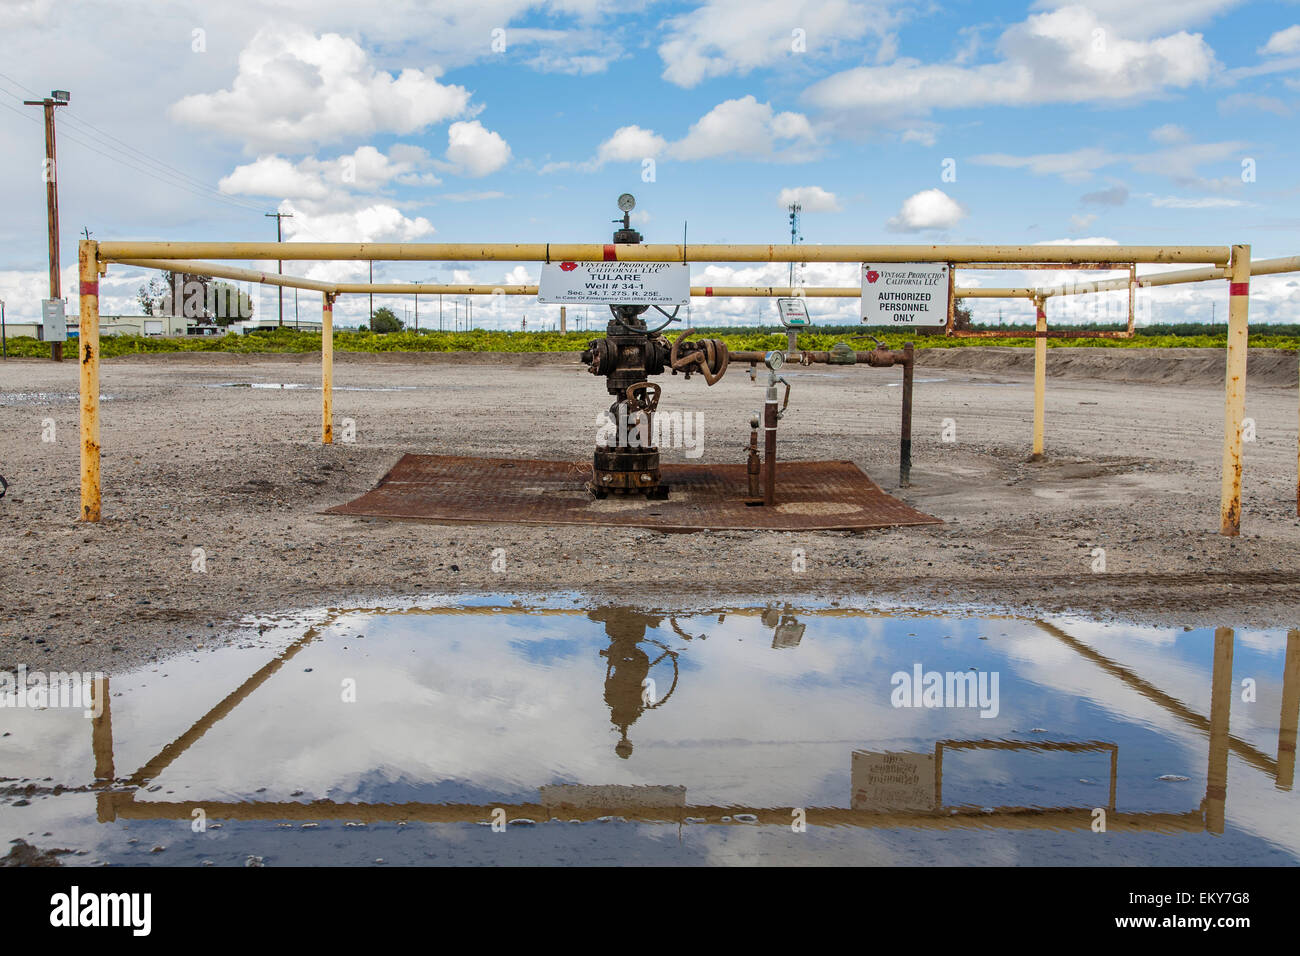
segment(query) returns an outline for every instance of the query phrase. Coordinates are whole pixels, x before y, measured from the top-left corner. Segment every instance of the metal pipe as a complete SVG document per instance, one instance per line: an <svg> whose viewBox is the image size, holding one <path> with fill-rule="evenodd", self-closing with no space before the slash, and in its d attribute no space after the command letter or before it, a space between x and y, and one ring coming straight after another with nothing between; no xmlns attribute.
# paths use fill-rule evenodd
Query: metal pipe
<svg viewBox="0 0 1300 956"><path fill-rule="evenodd" d="M845 245L701 244L497 243L302 243L294 243L294 261L332 260L419 261L534 261L739 262L960 262L1083 263L1124 261L1149 263L1184 262L1226 265L1232 256L1229 246L984 245ZM100 257L110 261L139 258L273 260L285 255L279 244L266 242L114 242L101 242Z"/></svg>
<svg viewBox="0 0 1300 956"><path fill-rule="evenodd" d="M200 261L157 259L129 259L117 261L122 265L163 270L193 275L200 275L254 282L282 287L288 287L332 293L337 291L337 285L310 279Z"/></svg>
<svg viewBox="0 0 1300 956"><path fill-rule="evenodd" d="M333 331L332 324L334 296L326 292L323 296L322 319L321 364L322 384L322 444L332 444L332 379Z"/></svg>
<svg viewBox="0 0 1300 956"><path fill-rule="evenodd" d="M903 349L902 415L900 437L900 487L910 487L911 451L912 442L911 438L913 401L914 361L914 343L906 342Z"/></svg>
<svg viewBox="0 0 1300 956"><path fill-rule="evenodd" d="M80 439L81 517L83 521L98 522L101 516L101 455L99 409L99 362L100 358L98 285L99 267L96 240L81 240L79 244L79 315Z"/></svg>
<svg viewBox="0 0 1300 956"><path fill-rule="evenodd" d="M1221 534L1227 536L1239 535L1241 518L1242 444L1242 428L1245 407L1251 246L1235 245L1230 269L1229 304L1229 322L1226 353L1224 433L1221 485Z"/></svg>

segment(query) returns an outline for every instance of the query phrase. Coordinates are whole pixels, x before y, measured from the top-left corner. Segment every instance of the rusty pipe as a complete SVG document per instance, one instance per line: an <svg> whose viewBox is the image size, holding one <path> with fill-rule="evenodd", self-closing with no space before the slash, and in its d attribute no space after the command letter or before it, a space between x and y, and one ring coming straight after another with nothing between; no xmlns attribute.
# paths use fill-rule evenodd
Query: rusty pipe
<svg viewBox="0 0 1300 956"><path fill-rule="evenodd" d="M765 441L763 466L764 470L764 506L773 507L775 503L776 457L776 432L778 417L777 389L774 383L768 387L764 410L764 419Z"/></svg>

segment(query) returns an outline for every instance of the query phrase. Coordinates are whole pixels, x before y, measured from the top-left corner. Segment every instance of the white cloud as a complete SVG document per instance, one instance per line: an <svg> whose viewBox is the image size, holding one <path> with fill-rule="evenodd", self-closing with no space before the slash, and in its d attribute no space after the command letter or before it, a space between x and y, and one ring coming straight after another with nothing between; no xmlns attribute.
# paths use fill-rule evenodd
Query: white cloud
<svg viewBox="0 0 1300 956"><path fill-rule="evenodd" d="M1249 110L1256 110L1273 114L1284 118L1290 116L1293 111L1286 103L1275 97L1259 94L1237 93L1221 98L1216 105L1221 115L1229 115Z"/></svg>
<svg viewBox="0 0 1300 956"><path fill-rule="evenodd" d="M776 112L770 103L760 103L751 95L720 103L697 121L682 139L671 143L653 130L634 125L621 127L599 146L593 159L582 163L562 162L547 163L539 170L543 174L565 169L592 171L609 162L639 161L660 156L683 160L694 160L733 156L780 161L801 161L813 158L816 148L816 134L806 116L792 112Z"/></svg>
<svg viewBox="0 0 1300 956"><path fill-rule="evenodd" d="M252 163L241 165L219 181L219 191L228 194L322 201L336 194L372 191L394 182L410 185L436 185L440 181L431 173L418 172L429 163L426 151L419 147L395 144L387 156L372 146L363 146L351 153L327 161L309 157L293 162L274 154L260 157Z"/></svg>
<svg viewBox="0 0 1300 956"><path fill-rule="evenodd" d="M470 110L470 93L462 87L438 83L438 70L403 69L398 76L376 69L365 52L354 40L331 33L319 36L303 31L281 31L267 26L258 32L240 54L237 74L230 89L185 96L170 108L173 119L215 131L243 143L251 151L306 151L322 143L386 132L408 134L465 113Z"/></svg>
<svg viewBox="0 0 1300 956"><path fill-rule="evenodd" d="M950 229L968 214L964 208L940 189L934 188L916 193L904 201L898 214L886 223L892 231L909 232Z"/></svg>
<svg viewBox="0 0 1300 956"><path fill-rule="evenodd" d="M1244 0L1179 0L1175 2L1157 2L1136 4L1129 0L1036 0L1032 8L1050 10L1068 7L1086 7L1099 18L1114 25L1116 33L1133 37L1148 37L1164 31L1194 26L1208 21L1218 14L1244 2Z"/></svg>
<svg viewBox="0 0 1300 956"><path fill-rule="evenodd" d="M1067 238L1051 239L1034 243L1036 245L1119 245L1118 241L1114 238L1093 236L1095 237L1077 238Z"/></svg>
<svg viewBox="0 0 1300 956"><path fill-rule="evenodd" d="M810 158L810 150L815 144L815 135L806 116L792 112L775 112L770 103L759 103L751 94L741 98L724 101L692 125L686 136L669 148L669 155L679 159L702 159L733 155L793 159Z"/></svg>
<svg viewBox="0 0 1300 956"><path fill-rule="evenodd" d="M1088 147L1064 153L1040 154L1021 156L999 153L977 155L970 160L974 163L1004 168L1024 168L1037 175L1059 175L1067 181L1079 181L1089 178L1096 169L1115 163L1122 158L1099 148Z"/></svg>
<svg viewBox="0 0 1300 956"><path fill-rule="evenodd" d="M472 177L482 177L503 167L511 158L511 148L500 135L484 128L478 120L452 123L448 131L449 144L445 157L457 171Z"/></svg>
<svg viewBox="0 0 1300 956"><path fill-rule="evenodd" d="M1168 196L1149 196L1150 205L1159 208L1188 209L1226 208L1253 205L1245 201L1232 199L1224 197L1190 197Z"/></svg>
<svg viewBox="0 0 1300 956"><path fill-rule="evenodd" d="M693 87L708 78L733 74L744 75L758 68L769 67L785 62L799 63L802 56L818 63L836 55L841 43L860 55L863 38L873 34L888 48L887 31L898 22L887 0L707 0L689 12L666 20L667 38L659 47L664 79L681 87ZM803 52L796 52L797 39L794 30L802 31Z"/></svg>
<svg viewBox="0 0 1300 956"><path fill-rule="evenodd" d="M918 126L904 131L901 136L901 141L905 143L911 142L915 142L928 147L933 146L936 141L936 135L934 127Z"/></svg>
<svg viewBox="0 0 1300 956"><path fill-rule="evenodd" d="M1185 129L1177 124L1167 123L1152 129L1148 136L1152 141L1167 145L1185 142L1189 137Z"/></svg>
<svg viewBox="0 0 1300 956"><path fill-rule="evenodd" d="M1293 25L1283 30L1273 33L1266 44L1258 50L1265 55L1283 55L1300 53L1300 25Z"/></svg>
<svg viewBox="0 0 1300 956"><path fill-rule="evenodd" d="M1005 168L1022 168L1041 175L1053 174L1071 182L1086 181L1095 170L1112 165L1126 165L1138 171L1167 177L1178 185L1217 190L1236 188L1241 185L1238 177L1226 176L1216 180L1205 180L1198 172L1202 166L1239 162L1248 144L1238 141L1225 141L1214 143L1178 143L1167 148L1145 153L1111 153L1099 148L1087 147L1066 153L1019 156L1007 154L985 154L972 157L971 162Z"/></svg>
<svg viewBox="0 0 1300 956"><path fill-rule="evenodd" d="M799 203L805 212L836 212L840 211L839 201L835 194L817 186L802 186L783 188L778 197L777 203L780 207L785 208L794 203Z"/></svg>
<svg viewBox="0 0 1300 956"><path fill-rule="evenodd" d="M812 104L834 113L846 113L876 121L901 121L939 109L966 109L983 106L1126 101L1162 95L1169 89L1182 89L1206 81L1218 68L1213 52L1200 35L1181 32L1149 40L1133 40L1117 35L1090 10L1081 6L1070 6L1034 16L1005 30L998 42L1000 61L971 67L900 60L886 67L858 67L837 73L811 87L805 95Z"/></svg>
<svg viewBox="0 0 1300 956"><path fill-rule="evenodd" d="M664 150L667 144L665 139L652 131L635 125L620 127L609 139L599 145L596 160L597 164L622 161L639 161L657 156Z"/></svg>

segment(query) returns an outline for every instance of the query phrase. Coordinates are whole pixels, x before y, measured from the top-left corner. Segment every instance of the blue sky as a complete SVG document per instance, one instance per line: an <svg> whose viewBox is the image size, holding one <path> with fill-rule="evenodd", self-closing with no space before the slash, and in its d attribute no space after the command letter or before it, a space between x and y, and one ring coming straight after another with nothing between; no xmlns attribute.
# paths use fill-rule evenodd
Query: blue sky
<svg viewBox="0 0 1300 956"><path fill-rule="evenodd" d="M57 87L72 91L71 109L59 112L62 249L66 288L74 288L75 240L84 226L97 238L269 239L275 231L266 211L291 212L286 238L346 241L603 241L621 191L638 196L637 225L649 241L691 241L774 242L790 238L781 197L802 199L804 242L989 242L1252 243L1255 258L1300 254L1296 119L1300 106L1300 3L1198 0L1176 3L897 3L890 0L711 0L705 3L492 0L428 3L394 0L380 8L332 0L218 4L23 0L0 4L5 53L1 76L0 289L11 319L35 317L44 291L45 224L39 112L18 102ZM1139 320L1222 319L1227 290L1215 283L1146 293ZM377 266L376 278L535 282L537 265L458 263ZM1284 276L1254 282L1253 321L1296 321L1300 280ZM736 299L695 304L695 322L770 321L771 303ZM780 282L785 266L695 266L695 281L714 285ZM555 309L518 299L475 310L485 324L552 321ZM130 311L141 274L115 267L104 284L104 311ZM852 265L806 267L809 284L853 285ZM360 280L365 265L293 264L286 271ZM822 320L853 320L856 302L819 300L812 313ZM338 309L345 322L364 318L365 300L347 297ZM1012 275L983 273L962 280L1000 286ZM1006 303L1007 318L1028 318L1024 304ZM983 318L997 317L998 302L980 302ZM269 290L254 289L263 311L274 300Z"/></svg>

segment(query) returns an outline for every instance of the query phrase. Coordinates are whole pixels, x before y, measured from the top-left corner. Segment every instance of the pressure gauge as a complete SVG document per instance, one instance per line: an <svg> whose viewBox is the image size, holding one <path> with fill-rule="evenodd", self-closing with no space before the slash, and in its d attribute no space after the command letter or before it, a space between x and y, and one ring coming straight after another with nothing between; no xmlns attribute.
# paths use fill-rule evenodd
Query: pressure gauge
<svg viewBox="0 0 1300 956"><path fill-rule="evenodd" d="M773 371L779 371L783 366L785 362L785 356L783 352L774 350L766 353L764 361L766 366Z"/></svg>
<svg viewBox="0 0 1300 956"><path fill-rule="evenodd" d="M629 193L625 193L620 195L617 201L617 205L620 210L626 213L631 211L635 206L635 199L633 195Z"/></svg>

